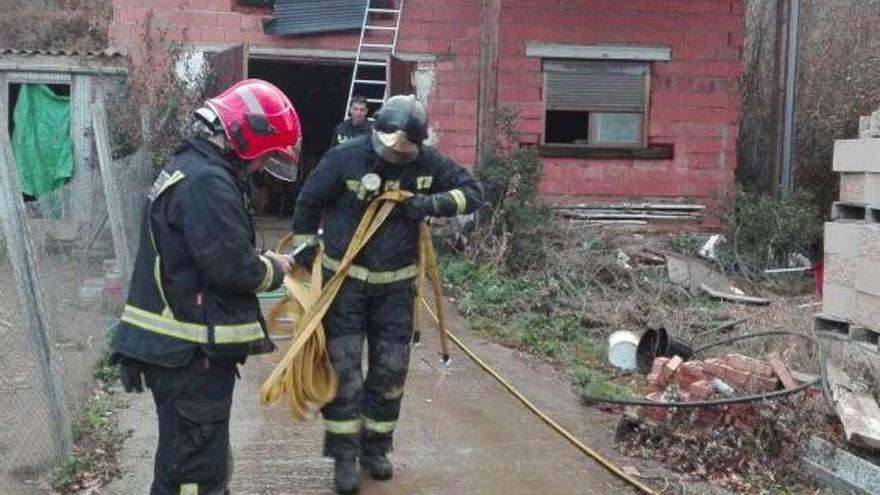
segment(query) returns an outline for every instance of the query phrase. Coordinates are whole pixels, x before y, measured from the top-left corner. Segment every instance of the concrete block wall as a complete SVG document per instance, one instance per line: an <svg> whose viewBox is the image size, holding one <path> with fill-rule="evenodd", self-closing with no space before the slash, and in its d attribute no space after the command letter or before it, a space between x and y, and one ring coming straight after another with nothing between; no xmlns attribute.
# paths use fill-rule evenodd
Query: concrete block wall
<svg viewBox="0 0 880 495"><path fill-rule="evenodd" d="M862 225L856 222L827 222L825 226L825 258L824 262L825 270L825 277L823 291L823 313L828 316L846 321L853 321L855 317L855 289L856 267L861 245L862 231Z"/></svg>
<svg viewBox="0 0 880 495"><path fill-rule="evenodd" d="M878 217L874 212L880 209L880 139L868 136L868 125L871 119L862 118L862 138L835 141L833 170L840 173L840 204L835 205L831 222L826 223L824 240L825 252L824 261L825 273L822 311L825 316L842 320L857 326L880 332L880 223L875 222Z"/></svg>
<svg viewBox="0 0 880 495"><path fill-rule="evenodd" d="M868 205L880 205L880 139L870 138L839 140L835 142L833 165L833 170L840 173L840 185L839 198L841 202Z"/></svg>

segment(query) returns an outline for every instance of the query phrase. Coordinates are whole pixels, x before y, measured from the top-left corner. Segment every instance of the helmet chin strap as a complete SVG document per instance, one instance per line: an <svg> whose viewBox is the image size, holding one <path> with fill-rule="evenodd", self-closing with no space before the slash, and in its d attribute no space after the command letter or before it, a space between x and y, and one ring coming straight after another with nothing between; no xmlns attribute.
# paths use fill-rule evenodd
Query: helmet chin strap
<svg viewBox="0 0 880 495"><path fill-rule="evenodd" d="M247 175L249 163L239 158L231 147L228 141L221 132L205 138L207 141L217 148L230 164L243 175Z"/></svg>

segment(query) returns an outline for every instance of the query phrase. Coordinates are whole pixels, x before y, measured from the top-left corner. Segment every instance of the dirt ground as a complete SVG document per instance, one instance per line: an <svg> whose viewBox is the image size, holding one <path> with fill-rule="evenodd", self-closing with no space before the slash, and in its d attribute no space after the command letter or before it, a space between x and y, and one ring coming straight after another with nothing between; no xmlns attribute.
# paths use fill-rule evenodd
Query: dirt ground
<svg viewBox="0 0 880 495"><path fill-rule="evenodd" d="M516 399L454 347L450 367L440 364L438 337L433 330L425 329L422 344L414 348L402 414L391 459L395 464L395 478L387 483L364 479L363 494L430 494L451 493L474 494L631 494L637 492L570 444L521 405ZM282 403L265 408L258 405L258 388L281 354L251 359L243 368L233 404L232 441L235 458L235 472L231 487L235 495L332 494L332 461L321 457L322 424L318 416L304 423L295 423ZM675 476L648 461L621 458L614 450L614 434L619 416L583 406L564 375L543 360L476 337L467 328L467 323L447 305L449 327L542 409L580 439L619 466L640 475L640 480L661 489L676 486ZM119 495L148 492L157 433L152 401L148 394L131 396L130 407L122 413L122 427L133 432L120 453L122 477L99 491L103 494ZM689 485L667 493L724 493L706 485ZM268 246L278 236L269 231L265 237Z"/></svg>
<svg viewBox="0 0 880 495"><path fill-rule="evenodd" d="M4 351L0 363L0 494L27 495L41 493L36 480L57 462L53 438L54 424L50 418L48 404L33 345L22 327L21 309L15 285L3 282L0 287L0 347ZM92 370L112 315L101 307L80 305L77 296L79 280L88 271L99 270L100 262L92 266L80 260L59 256L55 259L41 258L40 282L45 300L51 334L49 340L57 368L51 372L62 381L68 420L72 419L94 385ZM6 257L0 257L0 279L4 282L15 280Z"/></svg>
<svg viewBox="0 0 880 495"><path fill-rule="evenodd" d="M539 421L459 351L454 353L451 365L445 368L439 361L436 335L425 333L425 342L414 350L396 449L391 456L397 467L394 480L382 483L365 480L363 494L505 493L510 494L552 493L557 494L593 493L626 494L635 492ZM276 494L332 494L332 462L320 457L321 423L317 418L304 423L293 423L282 403L265 409L258 404L258 390L263 378L269 374L275 358L252 359L244 368L235 396L232 439L236 460L232 491L237 495ZM494 344L477 341L476 349L498 366L499 370L518 384L559 421L571 428L585 442L612 456L613 434L617 418L579 405L566 380L542 362ZM134 430L121 453L123 477L101 492L109 494L147 493L149 484L151 461L156 439L155 422L150 397L137 395L123 416L124 427ZM462 323L456 319L452 325L458 329Z"/></svg>

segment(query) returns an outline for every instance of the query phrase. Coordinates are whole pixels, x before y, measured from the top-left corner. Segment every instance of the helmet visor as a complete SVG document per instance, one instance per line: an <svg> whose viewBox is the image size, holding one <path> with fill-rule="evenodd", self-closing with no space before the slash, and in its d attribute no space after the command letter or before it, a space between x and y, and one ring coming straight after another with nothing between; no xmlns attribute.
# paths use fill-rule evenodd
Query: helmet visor
<svg viewBox="0 0 880 495"><path fill-rule="evenodd" d="M287 182L296 182L298 173L298 165L299 151L298 147L291 147L286 153L280 152L273 152L267 157L265 167L266 172L278 179Z"/></svg>

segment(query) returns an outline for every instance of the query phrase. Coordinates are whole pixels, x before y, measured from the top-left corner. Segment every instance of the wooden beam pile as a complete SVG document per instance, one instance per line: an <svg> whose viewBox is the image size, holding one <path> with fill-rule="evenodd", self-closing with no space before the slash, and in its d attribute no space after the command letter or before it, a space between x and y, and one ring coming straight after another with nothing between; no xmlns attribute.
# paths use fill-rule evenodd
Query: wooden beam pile
<svg viewBox="0 0 880 495"><path fill-rule="evenodd" d="M679 222L697 222L702 220L705 206L700 204L667 204L645 203L625 203L621 204L599 205L580 204L576 205L561 206L554 208L557 214L563 218L575 222L598 223L631 223L644 224L650 221Z"/></svg>

